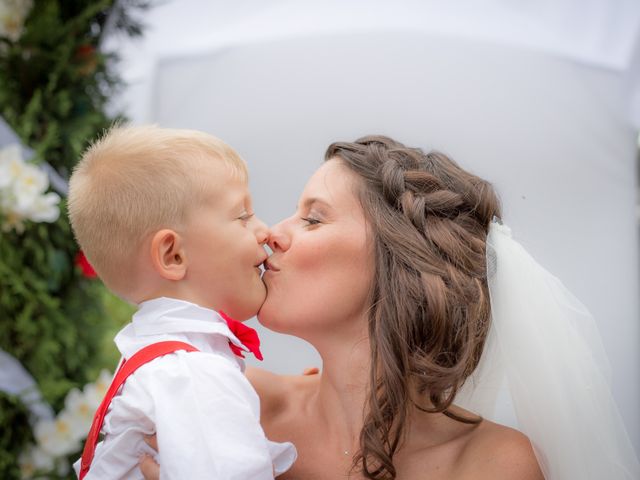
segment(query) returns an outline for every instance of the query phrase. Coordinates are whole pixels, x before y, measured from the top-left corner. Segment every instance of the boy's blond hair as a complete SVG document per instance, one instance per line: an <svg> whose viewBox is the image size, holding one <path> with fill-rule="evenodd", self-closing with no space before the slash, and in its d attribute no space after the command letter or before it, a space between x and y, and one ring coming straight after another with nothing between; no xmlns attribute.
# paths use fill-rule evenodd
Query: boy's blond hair
<svg viewBox="0 0 640 480"><path fill-rule="evenodd" d="M77 241L90 262L105 282L122 275L138 253L142 241L150 234L163 228L177 228L185 221L189 208L208 199L213 191L210 183L212 162L221 165L220 175L228 174L247 181L247 170L244 162L235 150L217 138L199 131L160 128L156 126L115 126L88 148L74 170L69 183L68 209L70 219Z"/></svg>

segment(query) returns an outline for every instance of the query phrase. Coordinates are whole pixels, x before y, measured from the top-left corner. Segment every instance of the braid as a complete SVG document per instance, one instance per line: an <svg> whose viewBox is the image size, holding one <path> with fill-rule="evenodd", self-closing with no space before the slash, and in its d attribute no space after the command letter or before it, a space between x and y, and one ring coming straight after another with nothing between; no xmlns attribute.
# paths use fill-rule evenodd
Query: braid
<svg viewBox="0 0 640 480"><path fill-rule="evenodd" d="M354 467L359 466L367 479L394 479L396 475L393 458L403 439L407 417L412 406L428 412L441 412L457 420L472 423L482 421L457 416L448 411L459 389L478 363L489 326L489 303L485 269L485 245L488 228L493 216L500 216L499 202L490 184L463 170L445 155L437 152L424 153L419 149L409 148L387 137L369 136L352 143L333 143L326 152L325 159L337 158L362 178L360 199L374 236L376 269L371 295L369 334L372 357L368 406L360 440L360 451L354 460Z"/></svg>

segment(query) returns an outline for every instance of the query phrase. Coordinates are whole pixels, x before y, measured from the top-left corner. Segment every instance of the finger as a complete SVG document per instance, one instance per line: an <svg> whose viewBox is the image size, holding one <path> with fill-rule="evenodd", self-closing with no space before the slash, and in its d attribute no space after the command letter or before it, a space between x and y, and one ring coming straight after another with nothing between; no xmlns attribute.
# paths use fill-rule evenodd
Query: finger
<svg viewBox="0 0 640 480"><path fill-rule="evenodd" d="M319 368L315 367L308 367L310 368L305 368L303 372L303 375L314 375L319 373Z"/></svg>
<svg viewBox="0 0 640 480"><path fill-rule="evenodd" d="M144 441L153 449L157 452L158 450L157 436L158 435L155 434L151 435L145 435L144 437Z"/></svg>
<svg viewBox="0 0 640 480"><path fill-rule="evenodd" d="M160 476L160 470L159 466L151 456L144 454L141 458L139 466L145 480L159 480Z"/></svg>

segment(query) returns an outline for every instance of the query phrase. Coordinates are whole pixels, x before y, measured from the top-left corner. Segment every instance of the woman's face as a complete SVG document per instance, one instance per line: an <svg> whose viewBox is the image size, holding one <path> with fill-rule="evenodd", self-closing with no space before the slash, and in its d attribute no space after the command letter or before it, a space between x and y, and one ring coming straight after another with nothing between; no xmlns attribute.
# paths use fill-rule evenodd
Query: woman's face
<svg viewBox="0 0 640 480"><path fill-rule="evenodd" d="M309 180L303 192L294 215L284 220L272 228L269 243L273 253L266 263L268 268L263 277L267 290L267 298L258 315L260 322L270 329L304 338L314 337L314 331L344 333L344 328L361 330L368 306L368 295L373 275L373 255L367 232L367 222L356 194L359 178L336 158L324 163Z"/></svg>

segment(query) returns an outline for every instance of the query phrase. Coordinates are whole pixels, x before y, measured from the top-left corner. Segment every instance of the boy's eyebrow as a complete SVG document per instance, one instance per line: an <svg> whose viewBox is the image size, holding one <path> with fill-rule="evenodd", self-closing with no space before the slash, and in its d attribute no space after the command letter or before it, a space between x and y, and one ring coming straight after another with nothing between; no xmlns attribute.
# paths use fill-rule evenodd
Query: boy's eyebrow
<svg viewBox="0 0 640 480"><path fill-rule="evenodd" d="M250 195L245 195L239 200L235 203L235 207L238 208L245 208L248 204L249 206L252 204Z"/></svg>
<svg viewBox="0 0 640 480"><path fill-rule="evenodd" d="M234 214L246 211L247 209L246 203L243 201L241 202L237 202L233 204L232 210L231 210Z"/></svg>

